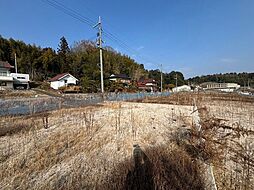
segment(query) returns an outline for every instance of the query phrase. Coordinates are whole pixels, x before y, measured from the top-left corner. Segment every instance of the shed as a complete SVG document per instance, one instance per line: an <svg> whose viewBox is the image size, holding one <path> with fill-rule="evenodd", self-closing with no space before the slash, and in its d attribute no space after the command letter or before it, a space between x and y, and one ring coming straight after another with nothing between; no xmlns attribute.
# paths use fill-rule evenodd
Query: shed
<svg viewBox="0 0 254 190"><path fill-rule="evenodd" d="M68 73L61 73L63 74L59 74L49 80L50 83L50 87L57 90L61 87L68 86L66 85L72 84L76 85L78 80L77 78L76 78L72 75Z"/></svg>

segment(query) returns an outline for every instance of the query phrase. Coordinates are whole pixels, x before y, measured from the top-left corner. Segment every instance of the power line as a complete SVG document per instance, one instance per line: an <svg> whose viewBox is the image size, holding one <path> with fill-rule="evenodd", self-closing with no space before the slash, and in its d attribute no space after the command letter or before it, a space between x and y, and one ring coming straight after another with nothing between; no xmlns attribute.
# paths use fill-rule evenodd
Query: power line
<svg viewBox="0 0 254 190"><path fill-rule="evenodd" d="M74 10L69 8L62 4L54 0L50 1L51 0L41 0L45 2L51 6L74 18L90 26L91 28L95 22L94 22L90 19L85 17L79 13Z"/></svg>
<svg viewBox="0 0 254 190"><path fill-rule="evenodd" d="M86 24L90 26L92 28L95 22L93 20L82 15L76 11L72 9L67 7L63 4L55 0L42 0L51 6L64 13L80 21L81 22ZM131 47L125 42L124 41L119 39L120 38L108 31L109 30L104 29L103 32L106 38L110 39L111 40L116 43L128 52L132 54L134 54L142 60L146 62L149 62L153 64L154 66L159 67L159 64L155 64L154 65L155 61L148 61L148 59L143 56L141 56L139 52Z"/></svg>
<svg viewBox="0 0 254 190"><path fill-rule="evenodd" d="M137 53L137 51L133 49L125 43L125 41L121 40L120 40L118 35L113 34L106 29L107 28L107 24L110 28L114 28L114 26L112 26L109 22L105 22L106 20L104 17L104 34L105 32L107 36L111 36L107 38L113 41L119 43L117 42L121 43L124 47L126 47L130 50L136 53ZM93 10L90 8L85 4L84 5L84 1L79 2L82 4L83 4L83 8L84 8L94 16L98 15L99 13L94 10ZM111 37L112 37L111 39L110 37Z"/></svg>
<svg viewBox="0 0 254 190"><path fill-rule="evenodd" d="M138 57L145 62L149 62L153 64L154 66L159 67L160 67L160 64L159 63L155 63L155 61L149 61L149 59L144 57L144 55L141 56L139 52L136 50L127 45L126 43L119 39L114 35L108 32L104 32L106 38L107 37L109 39L110 39L115 42L120 46L127 51L132 54L134 54Z"/></svg>
<svg viewBox="0 0 254 190"><path fill-rule="evenodd" d="M43 1L62 12L82 22L87 24L92 27L95 22L94 22L90 19L86 17L85 17L76 11L72 9L68 8L64 5L55 0L41 0ZM110 39L116 42L123 47L128 49L128 51L132 51L126 44L122 42L111 33L107 31L103 31L108 37Z"/></svg>

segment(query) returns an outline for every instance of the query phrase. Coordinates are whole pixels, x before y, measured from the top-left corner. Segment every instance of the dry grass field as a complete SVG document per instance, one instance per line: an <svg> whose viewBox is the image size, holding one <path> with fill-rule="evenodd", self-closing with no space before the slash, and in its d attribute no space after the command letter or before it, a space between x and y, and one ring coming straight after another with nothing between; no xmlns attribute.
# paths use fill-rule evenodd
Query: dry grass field
<svg viewBox="0 0 254 190"><path fill-rule="evenodd" d="M254 97L240 96L236 94L217 93L213 92L211 93L187 93L175 94L169 97L157 99L153 98L143 100L143 102L179 105L196 105L198 111L200 127L196 128L192 128L192 139L188 143L194 146L197 150L195 153L195 157L210 165L213 165L216 184L218 189L254 189Z"/></svg>
<svg viewBox="0 0 254 190"><path fill-rule="evenodd" d="M252 98L245 101L235 98L229 100L223 96L214 100L215 96L178 94L168 98L146 99L143 103L133 102L113 102L89 107L65 109L44 113L25 116L7 117L0 117L0 189L7 189L213 189L215 182L218 189L253 189L253 176L254 161L253 136L254 108Z"/></svg>

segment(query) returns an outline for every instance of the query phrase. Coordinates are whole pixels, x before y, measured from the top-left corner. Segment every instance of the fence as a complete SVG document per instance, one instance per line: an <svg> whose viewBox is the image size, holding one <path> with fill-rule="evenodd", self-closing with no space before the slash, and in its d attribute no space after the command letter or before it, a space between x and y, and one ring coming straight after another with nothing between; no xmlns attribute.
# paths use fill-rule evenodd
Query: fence
<svg viewBox="0 0 254 190"><path fill-rule="evenodd" d="M0 100L0 116L11 115L24 115L31 114L60 109L62 108L77 107L95 104L100 103L104 101L125 101L139 99L143 99L147 97L152 97L169 96L170 94L169 92L155 93L145 93L121 93L117 94L113 93L105 94L86 94L70 95L66 95L62 97L30 98L17 99L13 100Z"/></svg>

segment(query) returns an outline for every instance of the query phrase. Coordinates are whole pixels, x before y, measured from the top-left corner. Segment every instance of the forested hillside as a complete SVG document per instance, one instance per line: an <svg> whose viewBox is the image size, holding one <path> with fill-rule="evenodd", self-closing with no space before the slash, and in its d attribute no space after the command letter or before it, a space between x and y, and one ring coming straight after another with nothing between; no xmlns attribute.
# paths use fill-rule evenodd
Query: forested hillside
<svg viewBox="0 0 254 190"><path fill-rule="evenodd" d="M83 87L85 91L96 92L100 86L99 50L94 42L86 40L76 42L70 47L65 37L62 37L59 42L57 51L49 47L43 48L39 46L24 43L23 41L11 39L6 39L0 36L0 60L7 61L14 66L15 60L15 52L17 56L18 68L19 72L30 74L30 79L34 81L43 81L48 79L59 73L69 72L79 79L80 79L80 83ZM108 78L112 74L125 74L131 77L135 81L141 78L147 78L149 77L154 79L160 84L160 70L146 70L143 64L139 64L134 60L128 56L115 51L112 47L104 47L103 52L104 74L104 79ZM163 73L163 87L173 87L175 84L175 78L177 73L178 83L180 85L184 84L184 77L182 73L173 71L169 73ZM108 81L106 80L104 85L108 86Z"/></svg>
<svg viewBox="0 0 254 190"><path fill-rule="evenodd" d="M254 87L254 73L248 73L245 72L241 73L234 73L216 74L203 76L199 77L199 76L192 78L188 79L191 83L198 84L205 82L214 82L229 83L231 82L240 84L242 86L248 86Z"/></svg>
<svg viewBox="0 0 254 190"><path fill-rule="evenodd" d="M15 61L14 58L15 52L17 56L18 70L21 72L30 74L31 80L42 81L60 73L69 72L79 79L84 83L92 83L95 88L99 84L100 76L99 57L99 53L95 43L90 41L84 41L76 42L71 49L66 39L63 36L60 40L59 46L57 51L51 48L42 48L38 46L28 44L28 45L21 41L10 39L8 40L1 37L0 40L0 60L7 61L13 65ZM106 47L104 50L104 77L106 78L115 73L125 73L134 79L138 79L142 76L147 76L148 74L143 65L138 64L132 59L125 55L116 52L111 48Z"/></svg>

